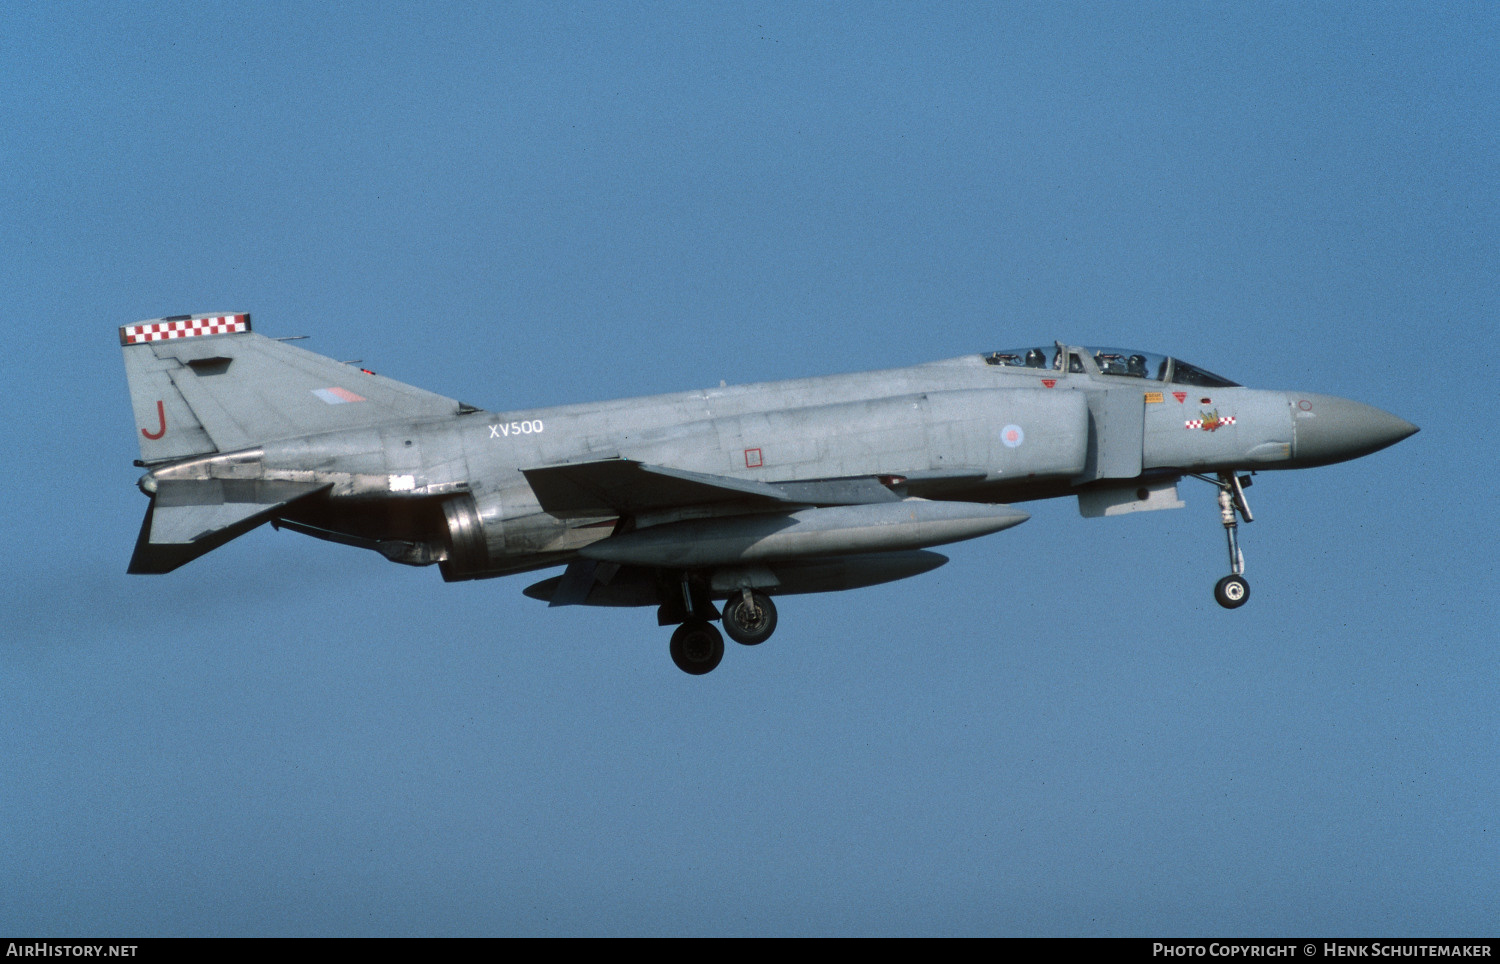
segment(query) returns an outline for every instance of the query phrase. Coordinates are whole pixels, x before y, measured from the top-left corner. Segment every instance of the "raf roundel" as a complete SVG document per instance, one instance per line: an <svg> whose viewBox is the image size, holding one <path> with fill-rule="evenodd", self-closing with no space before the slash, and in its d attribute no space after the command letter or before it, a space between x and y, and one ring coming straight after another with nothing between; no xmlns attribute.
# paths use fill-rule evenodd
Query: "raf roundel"
<svg viewBox="0 0 1500 964"><path fill-rule="evenodd" d="M1001 431L1001 439L1004 445L1009 448L1015 448L1021 445L1024 441L1024 431L1020 426L1013 424L1008 424Z"/></svg>

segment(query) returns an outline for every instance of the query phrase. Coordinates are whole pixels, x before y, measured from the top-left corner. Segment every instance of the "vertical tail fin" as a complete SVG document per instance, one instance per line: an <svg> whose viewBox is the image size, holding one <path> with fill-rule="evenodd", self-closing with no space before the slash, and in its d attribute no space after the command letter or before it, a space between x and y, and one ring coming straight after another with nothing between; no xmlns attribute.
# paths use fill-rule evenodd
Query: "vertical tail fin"
<svg viewBox="0 0 1500 964"><path fill-rule="evenodd" d="M120 336L127 378L138 434L142 462L149 464L219 451L177 386L173 375L183 369L183 363L174 356L153 351L150 346L200 336L250 332L249 314L224 315L174 316L120 327Z"/></svg>
<svg viewBox="0 0 1500 964"><path fill-rule="evenodd" d="M120 337L143 463L150 464L253 447L265 442L342 429L366 427L394 421L448 416L464 409L455 401L253 333L248 313L173 316L121 327Z"/></svg>

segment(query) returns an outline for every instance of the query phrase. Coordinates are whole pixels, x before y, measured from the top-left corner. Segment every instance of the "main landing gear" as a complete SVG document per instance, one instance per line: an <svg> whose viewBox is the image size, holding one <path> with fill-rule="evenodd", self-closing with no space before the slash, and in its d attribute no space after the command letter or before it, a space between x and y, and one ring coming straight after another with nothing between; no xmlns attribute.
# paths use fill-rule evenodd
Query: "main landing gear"
<svg viewBox="0 0 1500 964"><path fill-rule="evenodd" d="M671 637L670 650L673 661L682 671L694 675L702 675L714 670L722 659L725 649L722 636L713 625L705 620L693 619L681 624Z"/></svg>
<svg viewBox="0 0 1500 964"><path fill-rule="evenodd" d="M692 675L703 675L713 670L723 658L725 649L722 635L710 620L721 618L725 632L734 640L744 645L757 645L770 637L777 625L777 611L770 598L765 594L748 588L735 591L723 605L722 616L701 588L684 579L681 584L681 599L663 603L657 617L663 625L681 622L671 637L670 654L679 669Z"/></svg>
<svg viewBox="0 0 1500 964"><path fill-rule="evenodd" d="M764 594L748 589L742 589L738 595L731 595L723 607L722 620L725 632L734 640L744 645L757 645L770 637L777 625L777 611L770 598Z"/></svg>
<svg viewBox="0 0 1500 964"><path fill-rule="evenodd" d="M1250 590L1248 582L1244 577L1244 559L1237 540L1237 515L1243 518L1245 522L1252 522L1253 518L1244 495L1244 488L1250 484L1250 476L1240 477L1232 472L1220 472L1215 480L1204 480L1213 482L1218 488L1218 498L1222 524L1225 528L1230 560L1231 574L1220 579L1214 588L1214 596L1219 605L1227 609L1238 608L1248 601Z"/></svg>

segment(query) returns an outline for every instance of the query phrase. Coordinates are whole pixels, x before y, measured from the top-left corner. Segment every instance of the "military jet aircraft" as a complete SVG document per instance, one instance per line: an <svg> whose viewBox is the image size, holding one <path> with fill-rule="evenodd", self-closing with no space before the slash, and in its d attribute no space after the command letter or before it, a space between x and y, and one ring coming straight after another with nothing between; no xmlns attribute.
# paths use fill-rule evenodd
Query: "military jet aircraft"
<svg viewBox="0 0 1500 964"><path fill-rule="evenodd" d="M377 552L396 563L437 567L446 581L481 579L564 565L564 571L523 591L552 605L656 606L659 625L675 627L669 653L691 675L714 670L725 651L717 620L737 643L761 644L778 626L773 597L869 586L925 573L948 561L930 548L1007 529L1029 518L1009 503L1074 495L1087 518L1179 507L1177 483L1189 475L1215 485L1231 568L1213 590L1219 604L1232 610L1249 599L1237 523L1253 519L1243 491L1256 471L1321 466L1373 453L1419 430L1401 418L1355 401L1318 394L1250 389L1178 359L1141 351L1053 344L980 354L890 370L718 388L628 400L496 413L419 389L253 332L248 313L164 317L119 328L144 474L137 484L151 498L128 572L164 574L263 524Z"/></svg>

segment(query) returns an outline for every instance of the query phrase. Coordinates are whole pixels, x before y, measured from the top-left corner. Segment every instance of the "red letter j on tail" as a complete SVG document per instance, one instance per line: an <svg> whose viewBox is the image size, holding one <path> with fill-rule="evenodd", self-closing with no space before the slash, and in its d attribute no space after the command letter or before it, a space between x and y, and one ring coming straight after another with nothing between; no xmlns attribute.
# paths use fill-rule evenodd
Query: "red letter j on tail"
<svg viewBox="0 0 1500 964"><path fill-rule="evenodd" d="M143 428L141 430L141 434L148 439L155 440L162 438L166 431L164 409L164 405L162 400L158 400L156 407L159 421L159 429L154 433Z"/></svg>

